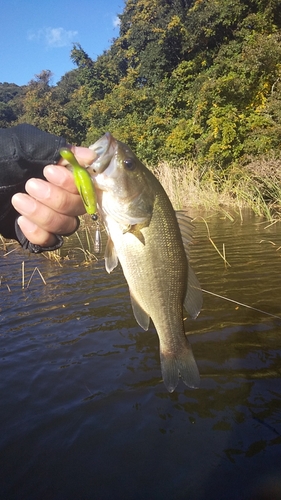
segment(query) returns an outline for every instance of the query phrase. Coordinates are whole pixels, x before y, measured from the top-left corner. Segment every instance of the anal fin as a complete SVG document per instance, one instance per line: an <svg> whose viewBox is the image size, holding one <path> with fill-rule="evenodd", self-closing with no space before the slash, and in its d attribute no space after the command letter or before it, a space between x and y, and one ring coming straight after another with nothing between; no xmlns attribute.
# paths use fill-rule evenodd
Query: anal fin
<svg viewBox="0 0 281 500"><path fill-rule="evenodd" d="M142 308L139 304L134 297L130 291L130 293L131 303L134 315L137 322L146 332L148 330L150 321L150 317Z"/></svg>
<svg viewBox="0 0 281 500"><path fill-rule="evenodd" d="M118 257L112 240L109 236L106 246L105 253L105 266L107 273L111 273L116 266L117 268L118 262Z"/></svg>
<svg viewBox="0 0 281 500"><path fill-rule="evenodd" d="M203 297L201 288L198 280L193 270L189 264L188 269L188 283L186 296L184 302L184 307L193 320L197 317L201 310L203 303Z"/></svg>

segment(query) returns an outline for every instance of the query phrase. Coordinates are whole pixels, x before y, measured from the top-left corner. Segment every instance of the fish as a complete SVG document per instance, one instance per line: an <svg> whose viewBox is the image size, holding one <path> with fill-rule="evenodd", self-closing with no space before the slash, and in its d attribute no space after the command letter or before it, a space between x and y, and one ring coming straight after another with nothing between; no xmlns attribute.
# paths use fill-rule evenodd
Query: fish
<svg viewBox="0 0 281 500"><path fill-rule="evenodd" d="M185 333L184 322L184 308L193 319L198 316L202 306L202 294L199 282L189 263L189 247L192 240L193 226L185 211L175 211L163 187L151 170L144 165L127 145L117 140L108 132L94 144L89 147L97 153L97 159L87 168L95 186L99 216L105 225L108 236L104 257L106 271L110 273L120 264L128 284L132 307L135 318L140 327L147 331L152 320L159 338L160 361L163 380L168 391L172 392L176 389L180 376L185 385L191 388L199 388L200 376L190 343Z"/></svg>

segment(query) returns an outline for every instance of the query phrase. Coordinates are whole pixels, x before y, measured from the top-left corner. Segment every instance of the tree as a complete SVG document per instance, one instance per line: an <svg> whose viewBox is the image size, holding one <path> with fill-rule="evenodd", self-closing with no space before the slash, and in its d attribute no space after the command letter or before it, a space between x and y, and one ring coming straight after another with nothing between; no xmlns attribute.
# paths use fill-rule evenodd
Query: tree
<svg viewBox="0 0 281 500"><path fill-rule="evenodd" d="M183 46L187 32L184 26L184 19L186 12L188 2L177 0L173 1L155 0L151 1L147 0L128 0L123 13L120 17L120 39L124 52L124 57L127 61L127 66L134 69L138 68L140 84L154 84L160 81L164 77L170 74L180 61L183 54Z"/></svg>
<svg viewBox="0 0 281 500"><path fill-rule="evenodd" d="M19 118L18 122L26 122L36 126L44 130L58 135L62 135L68 137L67 117L65 115L64 108L58 100L54 88L50 86L50 81L52 77L52 72L48 70L44 70L39 74L34 76L36 78L31 80L28 85L23 100L23 115Z"/></svg>
<svg viewBox="0 0 281 500"><path fill-rule="evenodd" d="M18 117L22 113L22 108L20 99L24 92L24 88L16 85L5 82L6 83L0 83L0 128L6 128L14 124Z"/></svg>

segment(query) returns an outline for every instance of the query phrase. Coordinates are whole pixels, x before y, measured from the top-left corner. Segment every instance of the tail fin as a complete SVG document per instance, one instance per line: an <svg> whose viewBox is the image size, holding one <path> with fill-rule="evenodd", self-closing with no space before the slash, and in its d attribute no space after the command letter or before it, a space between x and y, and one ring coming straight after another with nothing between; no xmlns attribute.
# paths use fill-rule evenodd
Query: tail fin
<svg viewBox="0 0 281 500"><path fill-rule="evenodd" d="M163 380L166 387L169 392L173 392L178 385L179 375L180 374L184 384L191 388L198 388L200 384L200 375L189 341L179 352L166 352L160 348L160 357Z"/></svg>

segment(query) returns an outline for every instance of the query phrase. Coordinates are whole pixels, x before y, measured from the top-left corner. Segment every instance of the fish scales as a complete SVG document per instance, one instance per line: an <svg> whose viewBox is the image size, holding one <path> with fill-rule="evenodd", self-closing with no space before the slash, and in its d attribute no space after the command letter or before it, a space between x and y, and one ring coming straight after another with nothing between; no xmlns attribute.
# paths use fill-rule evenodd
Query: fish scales
<svg viewBox="0 0 281 500"><path fill-rule="evenodd" d="M183 307L188 287L189 266L177 218L170 201L159 181L135 156L127 146L109 136L110 147L116 144L111 162L103 170L101 157L95 170L94 177L97 193L99 209L109 235L109 240L105 257L107 270L111 271L117 264L118 257L129 287L134 315L141 327L147 331L151 317L159 337L162 375L167 388L171 393L177 385L180 374L184 383L190 387L198 387L200 378L197 366L188 340L185 335L183 319ZM126 162L128 158L136 163L126 171ZM197 311L196 305L192 308Z"/></svg>

